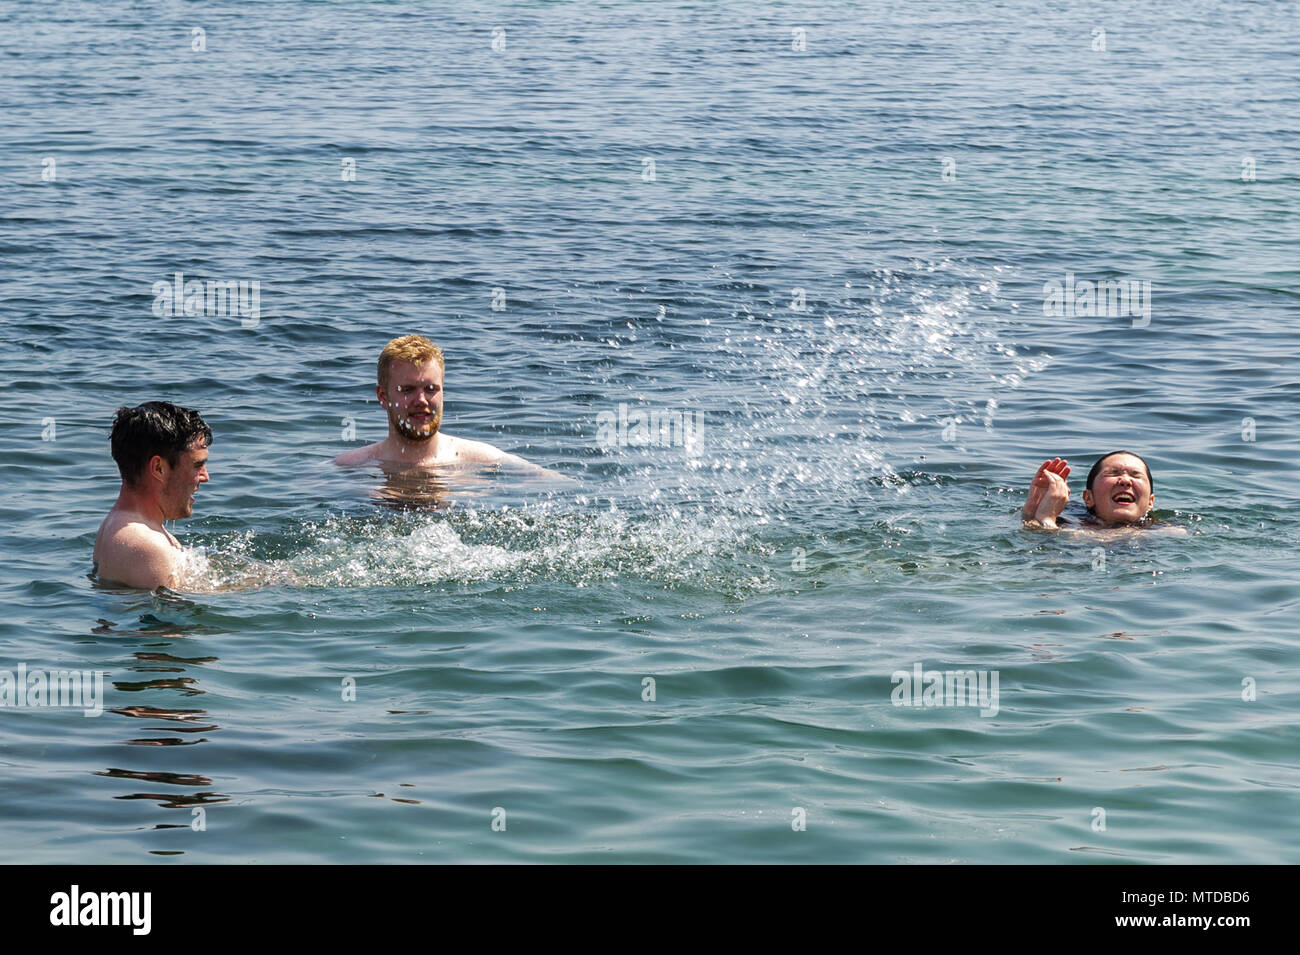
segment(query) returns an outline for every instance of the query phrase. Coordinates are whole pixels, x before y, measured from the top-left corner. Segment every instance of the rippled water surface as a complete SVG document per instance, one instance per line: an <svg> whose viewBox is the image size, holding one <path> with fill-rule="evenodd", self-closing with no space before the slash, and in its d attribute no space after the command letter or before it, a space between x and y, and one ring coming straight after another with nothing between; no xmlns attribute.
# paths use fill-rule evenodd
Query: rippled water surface
<svg viewBox="0 0 1300 955"><path fill-rule="evenodd" d="M104 712L0 707L0 858L7 862L1297 862L1297 535L1300 20L1289 3L917 4L322 4L0 4L1 202L0 666L106 671ZM114 409L156 398L200 409L216 434L194 516L174 526L202 568L193 592L150 594L95 585L88 577L94 532L118 490L106 437ZM333 456L384 435L373 362L388 338L418 330L447 351L445 431L497 445L562 473L564 481L506 468L411 476L333 467ZM1160 517L1188 534L1067 535L1022 531L1016 516L1035 466L1055 454L1072 460L1074 498L1096 454L1123 446L1151 462ZM259 282L258 314L156 315L154 283L184 278ZM893 674L916 667L997 675L996 707L898 705ZM1149 281L1150 315L1045 315L1045 282ZM610 444L601 427L643 413L692 415L699 439Z"/></svg>

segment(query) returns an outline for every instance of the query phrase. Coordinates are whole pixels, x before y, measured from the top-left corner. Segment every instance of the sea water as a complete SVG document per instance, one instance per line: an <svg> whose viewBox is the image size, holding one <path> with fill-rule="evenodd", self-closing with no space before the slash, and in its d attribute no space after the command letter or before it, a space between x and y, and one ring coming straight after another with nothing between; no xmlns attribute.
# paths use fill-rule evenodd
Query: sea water
<svg viewBox="0 0 1300 955"><path fill-rule="evenodd" d="M0 857L7 862L1297 862L1297 448L1298 22L1290 5L1175 3L1052 4L317 4L4 4L0 402L0 669L104 672L103 715L46 705L0 707ZM216 435L193 517L172 528L196 553L187 592L147 594L89 580L93 537L119 486L106 441L114 409L159 398L200 410ZM494 444L565 475L562 481L507 468L404 475L332 466L334 456L385 435L373 364L386 340L423 332L446 349L446 432ZM1048 456L1070 459L1074 500L1096 455L1122 447L1151 463L1159 517L1189 533L1085 536L1022 531L1017 516L1034 469Z"/></svg>

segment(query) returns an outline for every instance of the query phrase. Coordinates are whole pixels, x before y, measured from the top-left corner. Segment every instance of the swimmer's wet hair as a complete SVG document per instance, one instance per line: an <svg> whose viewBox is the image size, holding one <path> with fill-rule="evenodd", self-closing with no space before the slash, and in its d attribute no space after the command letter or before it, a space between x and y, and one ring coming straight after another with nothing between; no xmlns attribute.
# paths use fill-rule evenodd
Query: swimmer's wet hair
<svg viewBox="0 0 1300 955"><path fill-rule="evenodd" d="M407 361L418 367L432 360L436 361L441 371L445 374L445 368L442 350L427 338L417 334L411 334L391 340L382 351L378 359L377 378L379 386L386 390L388 386L390 368L394 361Z"/></svg>
<svg viewBox="0 0 1300 955"><path fill-rule="evenodd" d="M1121 450L1107 453L1097 460L1089 471L1086 480L1086 489L1090 491L1104 461L1110 457L1123 454L1132 456L1142 461L1147 474L1148 481L1152 493L1154 493L1154 484L1150 468L1146 461L1141 456L1129 451Z"/></svg>
<svg viewBox="0 0 1300 955"><path fill-rule="evenodd" d="M201 442L201 448L210 446L213 439L211 429L197 412L163 401L152 401L132 407L120 407L114 417L110 438L111 452L124 482L133 485L140 479L153 455L161 455L173 468L178 464L181 453Z"/></svg>

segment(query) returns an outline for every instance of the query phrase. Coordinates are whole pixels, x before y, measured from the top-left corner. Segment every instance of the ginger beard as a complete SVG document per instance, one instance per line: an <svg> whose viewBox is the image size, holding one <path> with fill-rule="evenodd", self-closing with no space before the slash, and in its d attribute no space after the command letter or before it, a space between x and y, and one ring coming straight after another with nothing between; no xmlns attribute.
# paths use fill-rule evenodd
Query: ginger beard
<svg viewBox="0 0 1300 955"><path fill-rule="evenodd" d="M428 441L437 435L441 421L441 412L431 407L404 414L391 405L388 409L389 420L394 429L406 439L419 442Z"/></svg>

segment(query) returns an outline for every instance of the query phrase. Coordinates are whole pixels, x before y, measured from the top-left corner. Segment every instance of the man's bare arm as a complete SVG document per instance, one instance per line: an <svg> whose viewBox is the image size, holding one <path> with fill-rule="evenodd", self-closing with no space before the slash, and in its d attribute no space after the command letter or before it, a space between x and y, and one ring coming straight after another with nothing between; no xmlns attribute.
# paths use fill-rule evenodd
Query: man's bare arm
<svg viewBox="0 0 1300 955"><path fill-rule="evenodd" d="M492 445L482 442L458 438L456 446L460 461L472 463L503 464L528 470L540 472L550 476L563 477L557 473L519 456L505 452Z"/></svg>

